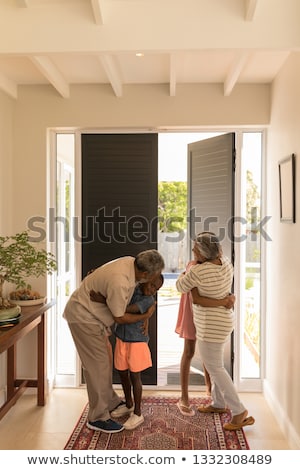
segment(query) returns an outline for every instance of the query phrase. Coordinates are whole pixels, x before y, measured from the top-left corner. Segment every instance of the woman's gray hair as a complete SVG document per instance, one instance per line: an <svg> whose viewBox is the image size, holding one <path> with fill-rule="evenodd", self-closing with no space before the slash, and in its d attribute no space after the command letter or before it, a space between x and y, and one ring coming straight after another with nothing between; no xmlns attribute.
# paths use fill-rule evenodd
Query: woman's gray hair
<svg viewBox="0 0 300 470"><path fill-rule="evenodd" d="M146 250L141 252L136 256L135 261L136 266L138 270L142 272L146 272L151 275L157 273L155 272L160 272L164 269L165 265L164 260L160 253L154 249Z"/></svg>
<svg viewBox="0 0 300 470"><path fill-rule="evenodd" d="M222 255L222 248L219 240L217 236L212 232L202 232L197 235L195 239L195 243L201 255L207 260L214 260Z"/></svg>

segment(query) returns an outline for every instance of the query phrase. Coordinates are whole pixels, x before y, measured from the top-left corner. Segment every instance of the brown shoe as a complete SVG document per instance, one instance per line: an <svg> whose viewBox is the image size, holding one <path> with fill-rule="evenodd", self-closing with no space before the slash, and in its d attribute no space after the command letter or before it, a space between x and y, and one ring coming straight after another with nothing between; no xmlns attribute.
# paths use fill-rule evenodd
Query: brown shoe
<svg viewBox="0 0 300 470"><path fill-rule="evenodd" d="M240 429L245 426L252 425L255 423L255 419L251 416L249 416L239 423L230 423L232 422L226 423L222 426L226 430L236 430Z"/></svg>
<svg viewBox="0 0 300 470"><path fill-rule="evenodd" d="M221 408L217 408L210 405L204 406L205 405L201 405L197 408L199 412L204 413L223 413L227 412L227 409Z"/></svg>

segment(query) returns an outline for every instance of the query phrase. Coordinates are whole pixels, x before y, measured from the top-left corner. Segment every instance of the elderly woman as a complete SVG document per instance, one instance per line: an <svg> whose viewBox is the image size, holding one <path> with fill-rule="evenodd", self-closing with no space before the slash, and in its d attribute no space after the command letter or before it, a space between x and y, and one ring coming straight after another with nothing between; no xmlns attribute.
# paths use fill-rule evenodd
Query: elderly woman
<svg viewBox="0 0 300 470"><path fill-rule="evenodd" d="M254 418L250 416L239 398L231 378L224 366L224 347L229 338L234 327L234 317L233 310L221 306L217 307L203 307L199 305L193 304L193 315L200 355L211 378L212 386L211 394L212 398L211 405L197 407L201 413L215 412L220 413L225 412L227 407L231 410L232 416L231 423L224 423L224 428L230 430L240 429L244 426L254 424ZM182 293L187 292L197 287L201 296L220 299L224 298L231 290L233 279L233 266L227 257L223 256L221 245L215 234L211 232L201 232L195 239L193 250L199 263L194 265L188 272L180 275L176 283L177 290Z"/></svg>

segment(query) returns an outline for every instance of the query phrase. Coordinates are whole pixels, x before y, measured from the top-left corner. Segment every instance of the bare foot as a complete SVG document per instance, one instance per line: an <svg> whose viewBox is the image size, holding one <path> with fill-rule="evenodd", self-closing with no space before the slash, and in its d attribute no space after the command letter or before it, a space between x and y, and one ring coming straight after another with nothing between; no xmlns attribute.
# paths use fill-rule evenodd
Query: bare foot
<svg viewBox="0 0 300 470"><path fill-rule="evenodd" d="M195 415L195 411L192 409L191 405L187 404L188 405L184 404L182 400L179 400L176 404L181 414L185 416L193 416Z"/></svg>

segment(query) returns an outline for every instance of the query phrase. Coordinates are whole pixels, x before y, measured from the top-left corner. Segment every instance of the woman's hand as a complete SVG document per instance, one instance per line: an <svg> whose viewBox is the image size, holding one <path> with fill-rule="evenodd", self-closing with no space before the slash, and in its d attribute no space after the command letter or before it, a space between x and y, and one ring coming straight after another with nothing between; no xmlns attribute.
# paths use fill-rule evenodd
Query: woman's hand
<svg viewBox="0 0 300 470"><path fill-rule="evenodd" d="M230 294L227 296L221 299L216 299L200 296L197 288L196 287L191 290L191 291L193 302L194 304L198 304L202 306L203 307L207 307L209 308L219 306L225 307L227 309L232 309L234 305L235 301L235 296L234 294Z"/></svg>

